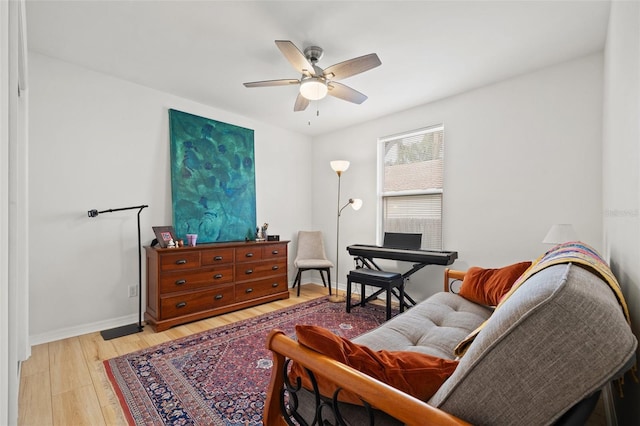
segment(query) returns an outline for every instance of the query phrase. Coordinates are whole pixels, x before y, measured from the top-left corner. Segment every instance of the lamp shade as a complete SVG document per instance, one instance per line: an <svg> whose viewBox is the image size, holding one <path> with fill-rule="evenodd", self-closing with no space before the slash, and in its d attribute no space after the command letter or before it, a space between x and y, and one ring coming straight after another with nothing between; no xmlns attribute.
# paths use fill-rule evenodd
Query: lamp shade
<svg viewBox="0 0 640 426"><path fill-rule="evenodd" d="M549 244L559 244L571 241L576 241L578 238L577 234L571 224L553 224L550 229L544 238L542 243Z"/></svg>
<svg viewBox="0 0 640 426"><path fill-rule="evenodd" d="M351 199L350 202L352 206L353 209L357 211L358 210L362 207L363 203L364 202L360 199Z"/></svg>
<svg viewBox="0 0 640 426"><path fill-rule="evenodd" d="M349 168L350 162L345 160L335 160L330 162L331 167L335 172L340 173L344 172L345 171Z"/></svg>
<svg viewBox="0 0 640 426"><path fill-rule="evenodd" d="M326 84L327 83L312 77L304 79L301 83L299 90L301 95L305 98L309 100L319 100L323 98L327 95L328 89Z"/></svg>

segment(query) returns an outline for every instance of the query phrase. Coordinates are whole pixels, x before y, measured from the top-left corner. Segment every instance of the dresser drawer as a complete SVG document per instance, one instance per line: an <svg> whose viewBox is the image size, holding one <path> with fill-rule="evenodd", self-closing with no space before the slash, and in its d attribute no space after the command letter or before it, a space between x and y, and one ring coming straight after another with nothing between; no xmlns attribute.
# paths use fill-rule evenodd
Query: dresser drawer
<svg viewBox="0 0 640 426"><path fill-rule="evenodd" d="M262 259L262 252L263 247L254 244L246 247L235 248L235 260L237 263L244 262L248 262L257 261Z"/></svg>
<svg viewBox="0 0 640 426"><path fill-rule="evenodd" d="M160 275L160 296L173 292L193 290L204 287L209 287L213 285L220 284L229 283L233 281L234 277L233 271L234 271L233 265L221 265L218 267L211 267L204 269L200 269L192 271L183 271L167 272Z"/></svg>
<svg viewBox="0 0 640 426"><path fill-rule="evenodd" d="M228 248L226 249L203 250L201 253L201 257L200 262L202 266L209 265L224 264L229 263L233 263L234 259L234 248Z"/></svg>
<svg viewBox="0 0 640 426"><path fill-rule="evenodd" d="M284 244L271 244L262 247L262 259L279 258L287 258L287 246Z"/></svg>
<svg viewBox="0 0 640 426"><path fill-rule="evenodd" d="M287 276L276 276L276 277L253 281L236 285L236 294L235 300L238 302L253 299L264 296L282 292L287 290Z"/></svg>
<svg viewBox="0 0 640 426"><path fill-rule="evenodd" d="M162 331L174 326L239 309L289 297L288 286L288 278L287 241L256 242L252 241L230 241L232 242L206 243L194 247L166 248L146 246L146 309L144 315L145 322L156 331Z"/></svg>
<svg viewBox="0 0 640 426"><path fill-rule="evenodd" d="M165 319L196 313L234 303L234 285L226 285L212 290L189 293L161 298L161 316Z"/></svg>
<svg viewBox="0 0 640 426"><path fill-rule="evenodd" d="M200 252L194 252L183 251L173 254L163 254L160 258L160 269L163 271L179 270L196 268L200 266ZM174 249L178 251L180 249Z"/></svg>
<svg viewBox="0 0 640 426"><path fill-rule="evenodd" d="M273 259L269 261L258 262L242 264L236 266L235 281L243 281L260 279L266 277L276 275L286 274L287 259Z"/></svg>

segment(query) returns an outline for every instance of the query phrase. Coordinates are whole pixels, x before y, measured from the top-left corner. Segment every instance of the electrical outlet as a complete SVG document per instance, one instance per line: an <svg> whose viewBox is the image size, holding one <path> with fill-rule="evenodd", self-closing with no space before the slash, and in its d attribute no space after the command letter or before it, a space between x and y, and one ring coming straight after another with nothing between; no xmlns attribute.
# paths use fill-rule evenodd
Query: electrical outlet
<svg viewBox="0 0 640 426"><path fill-rule="evenodd" d="M136 285L132 285L128 287L128 295L130 298L137 297L138 295L138 286Z"/></svg>

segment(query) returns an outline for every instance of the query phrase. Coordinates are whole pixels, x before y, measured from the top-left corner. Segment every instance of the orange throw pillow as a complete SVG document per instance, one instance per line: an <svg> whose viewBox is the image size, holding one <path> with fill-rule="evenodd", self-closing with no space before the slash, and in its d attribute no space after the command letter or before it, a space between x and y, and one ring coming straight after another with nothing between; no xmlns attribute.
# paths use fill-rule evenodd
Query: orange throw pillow
<svg viewBox="0 0 640 426"><path fill-rule="evenodd" d="M465 274L459 295L475 303L491 306L497 306L500 300L511 288L515 282L530 266L532 262L526 261L496 269L485 269L477 267L471 267Z"/></svg>
<svg viewBox="0 0 640 426"><path fill-rule="evenodd" d="M310 325L296 325L296 333L300 344L340 362L391 386L424 401L428 400L454 371L457 366L457 361L445 359L417 352L403 351L374 351L365 346L356 344L347 339L341 337L322 327ZM290 380L295 384L295 378L300 377L304 388L313 389L311 382L303 367L297 363L293 363L289 375ZM339 386L320 376L321 373L314 373L321 394L332 398L335 391ZM362 405L361 399L355 394L342 390L338 393L339 401Z"/></svg>

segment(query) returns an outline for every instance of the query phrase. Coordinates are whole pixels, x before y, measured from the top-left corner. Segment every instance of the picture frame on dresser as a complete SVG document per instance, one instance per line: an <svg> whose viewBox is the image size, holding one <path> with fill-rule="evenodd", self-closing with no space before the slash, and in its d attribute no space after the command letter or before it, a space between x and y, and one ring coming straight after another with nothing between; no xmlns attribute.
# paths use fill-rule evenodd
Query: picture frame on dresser
<svg viewBox="0 0 640 426"><path fill-rule="evenodd" d="M154 229L153 230L159 245L162 248L167 248L168 242L172 239L176 242L176 235L173 226L155 226L151 228Z"/></svg>

